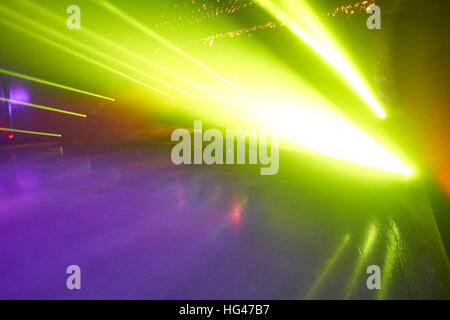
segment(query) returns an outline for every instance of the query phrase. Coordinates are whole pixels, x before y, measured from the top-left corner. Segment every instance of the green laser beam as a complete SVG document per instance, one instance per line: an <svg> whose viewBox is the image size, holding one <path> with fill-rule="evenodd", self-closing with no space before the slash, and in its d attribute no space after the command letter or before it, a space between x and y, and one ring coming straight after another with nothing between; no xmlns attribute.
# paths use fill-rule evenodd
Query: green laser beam
<svg viewBox="0 0 450 320"><path fill-rule="evenodd" d="M77 113L64 110L45 106L25 102L21 101L17 101L17 100L0 97L0 101L10 102L10 103L22 105L31 107L50 111L72 115L85 118L88 117L84 114Z"/></svg>
<svg viewBox="0 0 450 320"><path fill-rule="evenodd" d="M39 40L47 43L59 49L89 62L109 71L125 78L157 92L174 100L177 98L163 91L149 85L122 72L86 56L78 52L60 44L54 41L44 37L17 24L0 17L0 22L13 29L15 29Z"/></svg>
<svg viewBox="0 0 450 320"><path fill-rule="evenodd" d="M247 92L225 78L187 53L182 50L166 39L151 29L113 5L106 1L93 0L107 10L123 20L164 45L187 59L221 80L231 87L237 90L242 94L247 95Z"/></svg>
<svg viewBox="0 0 450 320"><path fill-rule="evenodd" d="M39 83L50 86L55 87L62 89L87 95L103 99L113 101L115 101L115 99L90 92L60 84L53 82L34 77L26 75L16 72L0 68L0 73L4 74L18 78L24 79L30 81Z"/></svg>
<svg viewBox="0 0 450 320"><path fill-rule="evenodd" d="M0 131L3 131L21 133L28 134L39 135L48 136L59 137L63 136L60 134L49 133L33 131L23 130L18 129L4 128L0 127Z"/></svg>

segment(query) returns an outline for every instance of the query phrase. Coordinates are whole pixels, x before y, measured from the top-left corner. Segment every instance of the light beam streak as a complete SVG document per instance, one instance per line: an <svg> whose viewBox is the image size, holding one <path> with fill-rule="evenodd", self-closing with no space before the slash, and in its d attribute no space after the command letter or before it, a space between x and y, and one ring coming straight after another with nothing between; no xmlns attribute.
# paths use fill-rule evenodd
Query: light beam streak
<svg viewBox="0 0 450 320"><path fill-rule="evenodd" d="M0 97L0 101L11 102L9 103L15 104L22 105L35 108L66 114L85 118L88 117L84 114L77 113L64 110L45 106L15 100L6 98Z"/></svg>
<svg viewBox="0 0 450 320"><path fill-rule="evenodd" d="M247 92L236 85L229 81L219 74L190 55L182 50L166 39L137 20L127 14L118 8L106 1L98 0L93 0L107 10L152 38L156 40L180 55L197 65L203 69L221 80L231 87L237 90L242 94L247 95Z"/></svg>
<svg viewBox="0 0 450 320"><path fill-rule="evenodd" d="M261 102L258 116L262 119L265 127L270 128L274 132L278 132L285 142L294 147L306 148L317 153L338 159L390 172L399 173L405 176L413 175L413 169L404 163L402 161L341 114L322 107L319 101L310 100L307 107L303 106L298 102L292 102L290 107L282 107L280 102L277 103L278 108L273 108L274 103L267 99L264 103L268 105L266 109Z"/></svg>
<svg viewBox="0 0 450 320"><path fill-rule="evenodd" d="M369 227L367 236L366 240L362 249L359 253L360 254L358 258L353 272L345 292L345 299L349 299L356 286L357 282L361 275L365 262L367 265L367 259L372 249L376 239L377 235L377 228L375 224L371 224Z"/></svg>
<svg viewBox="0 0 450 320"><path fill-rule="evenodd" d="M114 48L119 51L128 55L148 65L168 74L193 86L203 91L218 97L219 94L177 73L154 62L130 50L119 45L114 42L95 33L89 30L85 27L79 30L79 31L100 42ZM31 2L27 0L23 0L26 4L34 9L39 11L51 17L60 23L64 23L65 21L55 14L39 5Z"/></svg>
<svg viewBox="0 0 450 320"><path fill-rule="evenodd" d="M350 235L346 234L345 236L334 253L327 262L325 266L316 279L313 284L311 288L306 295L306 299L311 299L315 296L317 292L322 286L324 282L328 276L335 266L347 245L350 239Z"/></svg>
<svg viewBox="0 0 450 320"><path fill-rule="evenodd" d="M19 78L38 83L70 91L99 98L112 101L115 101L115 99L90 92L60 84L53 82L34 77L22 74L12 71L0 68L0 73L8 75L14 77Z"/></svg>
<svg viewBox="0 0 450 320"><path fill-rule="evenodd" d="M147 74L139 69L131 66L119 60L109 56L78 41L68 38L61 34L34 21L16 13L13 11L0 5L0 11L8 13L12 16L21 21L29 24L60 39L71 43L75 45L100 56L105 59L112 61L117 64L129 69L141 75L150 79L161 83L171 88L179 91L194 98L195 96L164 81L152 76ZM102 65L108 67L110 71L114 70L121 73L121 72L94 60L83 55L78 53L77 56L87 58L91 62L95 61L98 65ZM149 88L160 93L168 96L174 98L174 97L163 91L153 87L147 84L144 85ZM140 84L144 83L129 76L130 81L132 79L139 81ZM73 51L73 50L66 48L69 50Z"/></svg>
<svg viewBox="0 0 450 320"><path fill-rule="evenodd" d="M278 20L286 25L292 33L309 46L338 70L347 81L366 102L379 117L384 118L387 116L382 108L370 91L335 44L322 25L319 19L303 0L299 2L289 1L280 1L283 3L278 5L268 0L258 0L259 4L278 19ZM297 13L296 17L287 14ZM286 6L283 11L282 5Z"/></svg>
<svg viewBox="0 0 450 320"><path fill-rule="evenodd" d="M390 218L390 221L392 228L388 235L388 244L385 259L384 265L382 269L381 289L377 293L377 300L383 300L387 298L388 292L389 284L392 280L392 272L395 266L398 261L403 255L402 237L401 236L400 231L396 223Z"/></svg>
<svg viewBox="0 0 450 320"><path fill-rule="evenodd" d="M56 137L60 137L63 135L59 134L49 133L33 131L24 130L16 129L4 128L0 127L0 131L14 132L19 133L29 134L38 135L49 136Z"/></svg>
<svg viewBox="0 0 450 320"><path fill-rule="evenodd" d="M47 43L59 49L82 59L100 67L143 86L157 92L174 100L177 98L163 91L149 85L120 71L110 67L104 64L86 56L78 52L58 43L54 41L44 37L17 24L0 17L0 22L4 24L13 29L15 29L39 40Z"/></svg>

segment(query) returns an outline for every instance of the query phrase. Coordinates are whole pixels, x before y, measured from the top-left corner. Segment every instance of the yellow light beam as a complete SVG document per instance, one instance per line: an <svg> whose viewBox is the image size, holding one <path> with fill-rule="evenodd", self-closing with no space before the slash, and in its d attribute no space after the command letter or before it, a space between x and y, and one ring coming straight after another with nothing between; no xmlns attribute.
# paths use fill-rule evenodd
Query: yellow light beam
<svg viewBox="0 0 450 320"><path fill-rule="evenodd" d="M247 92L236 85L229 81L219 74L190 55L182 50L166 39L137 20L127 14L118 8L106 1L98 0L93 0L97 3L115 15L123 20L164 45L179 54L208 72L226 83L226 84L242 93L242 94L247 95Z"/></svg>
<svg viewBox="0 0 450 320"><path fill-rule="evenodd" d="M0 131L14 132L19 133L29 134L38 135L49 136L56 137L60 137L63 135L59 134L49 133L33 131L24 130L16 129L4 128L0 127Z"/></svg>
<svg viewBox="0 0 450 320"><path fill-rule="evenodd" d="M335 252L327 262L325 266L320 273L314 282L311 288L306 295L306 299L310 300L315 296L317 292L322 286L325 280L335 266L339 259L342 254L350 239L350 235L346 234L344 238L339 245Z"/></svg>
<svg viewBox="0 0 450 320"><path fill-rule="evenodd" d="M17 100L0 97L0 101L10 102L10 103L22 105L26 106L45 110L72 115L85 118L88 117L84 114L77 113L64 110L45 106L25 102L21 101L17 101Z"/></svg>
<svg viewBox="0 0 450 320"><path fill-rule="evenodd" d="M0 5L0 12L7 13L11 16L15 17L19 21L28 23L34 27L43 31L49 33L58 38L64 41L70 42L75 45L100 56L105 59L112 61L139 74L150 79L161 83L165 85L181 92L194 98L195 96L164 81L152 76L147 74L141 70L137 68L131 66L119 60L109 56L80 42L69 38L55 31L21 15L5 7ZM151 88L156 91L160 93L164 92L151 86L147 84L147 87ZM79 56L83 56L80 53ZM94 61L96 60L90 59ZM111 69L111 67L107 67Z"/></svg>
<svg viewBox="0 0 450 320"><path fill-rule="evenodd" d="M118 75L122 77L132 81L161 94L175 100L175 97L163 91L149 85L120 71L110 67L104 64L86 56L78 52L60 44L54 41L44 37L13 22L7 20L1 17L0 18L0 22L9 27L17 30L39 40L47 43L61 50L80 58L98 66L102 68Z"/></svg>
<svg viewBox="0 0 450 320"><path fill-rule="evenodd" d="M85 27L79 30L79 31L100 42L116 49L148 65L168 74L189 84L203 91L213 95L217 97L220 95L212 90L205 87L185 77L146 58L128 49L121 46L116 43L93 32L89 30ZM37 4L33 3L28 0L22 0L22 2L26 2L26 5L30 6L39 11L51 17L56 20L60 23L64 23L64 19L62 19L58 16L49 10L48 10Z"/></svg>
<svg viewBox="0 0 450 320"><path fill-rule="evenodd" d="M34 77L22 74L12 71L0 68L0 73L4 74L18 78L24 79L30 81L39 83L62 89L87 95L107 100L114 101L115 101L115 99L90 92L60 84L49 81Z"/></svg>
<svg viewBox="0 0 450 320"><path fill-rule="evenodd" d="M368 88L364 83L338 48L330 36L326 32L321 23L316 17L314 13L304 1L300 0L301 4L297 2L287 1L282 1L287 8L284 10L279 6L268 0L258 0L262 7L275 16L279 21L284 23L292 33L318 53L324 59L336 68L348 82L373 110L379 117L383 118L387 117L382 108ZM292 14L297 13L296 18L286 13Z"/></svg>
<svg viewBox="0 0 450 320"><path fill-rule="evenodd" d="M284 107L282 100L273 102L266 97L266 101L260 101L257 115L263 122L264 127L269 128L274 132L278 132L283 141L292 147L304 148L326 156L390 172L399 173L405 176L410 176L414 173L413 169L367 134L340 112L332 112L331 109L323 108L320 102L312 99L306 102L308 106L301 102L302 97L298 97L299 101L288 99ZM277 110L272 107L276 102Z"/></svg>

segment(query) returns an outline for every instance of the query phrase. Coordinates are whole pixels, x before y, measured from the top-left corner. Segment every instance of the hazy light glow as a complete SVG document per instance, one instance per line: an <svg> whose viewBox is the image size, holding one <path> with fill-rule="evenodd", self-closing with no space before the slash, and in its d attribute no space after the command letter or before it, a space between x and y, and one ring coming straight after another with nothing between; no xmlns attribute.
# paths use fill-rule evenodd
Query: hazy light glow
<svg viewBox="0 0 450 320"><path fill-rule="evenodd" d="M68 38L57 32L21 15L18 14L11 10L0 5L0 11L9 14L24 23L25 22L33 26L33 29L39 29L42 31L53 35L64 41L67 41L83 49L94 53L107 60L113 61L113 62L129 69L152 80L156 81L192 97L196 98L189 93L153 76L149 75L137 68L131 66L117 59L111 57L78 41ZM3 20L4 23L9 25L20 31L25 32L37 38L63 50L87 61L119 75L144 86L170 98L175 99L175 97L162 90L161 90L120 71L105 64L89 57L47 38L30 31L26 31L21 27L11 22Z"/></svg>
<svg viewBox="0 0 450 320"><path fill-rule="evenodd" d="M120 71L110 67L100 62L86 56L78 52L56 42L40 35L41 34L36 33L24 28L17 24L7 20L0 18L0 22L1 22L10 27L40 40L69 53L73 55L83 59L104 69L121 76L125 78L155 91L172 99L176 99L177 98L163 91L149 85Z"/></svg>
<svg viewBox="0 0 450 320"><path fill-rule="evenodd" d="M16 86L14 85L9 87L9 98L13 100L16 100L25 102L29 102L30 98L28 92L26 88L22 86Z"/></svg>
<svg viewBox="0 0 450 320"><path fill-rule="evenodd" d="M287 113L282 113L275 109L267 110L266 117L268 122L270 121L275 131L280 133L284 140L292 145L302 147L324 155L358 164L391 172L400 173L407 176L412 174L413 170L409 167L351 122L339 115L326 112L317 108L299 108L289 110Z"/></svg>
<svg viewBox="0 0 450 320"><path fill-rule="evenodd" d="M261 96L252 106L256 115L256 125L264 127L274 133L278 134L280 142L291 149L308 150L318 154L376 169L408 176L412 174L413 170L396 156L367 134L358 126L324 99L313 92L309 92L305 89L299 94L294 92L289 95L285 94L276 96ZM246 115L249 120L250 115ZM250 101L247 105L251 105Z"/></svg>
<svg viewBox="0 0 450 320"><path fill-rule="evenodd" d="M229 81L219 74L190 55L184 51L179 48L171 42L154 31L142 23L138 21L121 10L113 5L106 1L100 0L94 0L110 12L141 31L152 38L158 41L164 45L185 58L211 74L218 78L224 82L229 86L237 90L242 94L247 95L247 92L236 85Z"/></svg>
<svg viewBox="0 0 450 320"><path fill-rule="evenodd" d="M267 46L255 41L248 41L242 46L234 42L224 43L223 50L209 54L201 49L187 53L149 27L108 2L94 1L112 15L111 19L124 21L129 27L124 34L135 31L148 36L146 40L155 40L174 52L157 58L173 71L161 67L148 56L149 45L135 45L131 42L127 48L118 45L123 38L104 38L101 29L95 33L82 29L76 39L66 39L56 26L64 24L64 19L37 5L30 4L28 12L25 7L6 9L2 3L0 21L10 27L69 54L67 58L67 65L73 65L72 57L77 57L145 87L157 90L141 80L149 65L159 70L150 69L153 75L165 80L164 76L170 75L182 79L179 74L188 74L192 83L207 83L213 94L199 95L197 100L185 95L176 96L176 103L163 103L156 97L158 103L148 104L146 100L140 101L139 95L133 96L142 108L148 108L162 116L187 115L224 128L263 128L279 136L281 146L289 149L316 153L330 158L332 166L342 160L362 166L410 176L413 170L404 163L392 152L376 141L385 134L372 137L339 110L337 106L285 63L274 56ZM283 23L292 21L291 28L318 52L339 66L350 79L359 79L329 37L316 16L308 10L302 11L295 1L263 1L267 6ZM226 65L228 75L245 88L245 92L197 60L192 56L201 56L213 67ZM184 83L167 80L189 91L193 89ZM173 39L189 37L181 29ZM157 91L173 99L172 92ZM224 81L236 90L231 90L223 85ZM122 80L113 78L107 80L112 82ZM211 74L223 81L215 81ZM216 92L220 92L222 96L218 100ZM143 92L138 88L135 93L139 94ZM199 67L208 71L203 73ZM281 43L273 42L277 47ZM92 70L86 69L89 75ZM224 29L229 23L224 23Z"/></svg>
<svg viewBox="0 0 450 320"><path fill-rule="evenodd" d="M257 0L260 4L280 21L286 24L290 31L314 50L323 58L335 67L355 90L368 104L379 117L384 118L387 116L382 108L356 71L351 65L328 34L315 14L303 0L294 1L290 0L268 1L270 0Z"/></svg>
<svg viewBox="0 0 450 320"><path fill-rule="evenodd" d="M217 93L203 86L198 83L183 76L169 69L146 58L145 57L117 44L117 43L99 35L91 31L85 27L83 27L78 31L85 34L93 39L97 42L100 42L130 56L130 61L132 57L133 58L154 68L168 74L193 86L197 88L215 96L219 96ZM50 17L59 23L65 23L65 20L60 17L52 12L37 4L27 0L23 1L23 3L29 6L33 7L34 10L37 10Z"/></svg>

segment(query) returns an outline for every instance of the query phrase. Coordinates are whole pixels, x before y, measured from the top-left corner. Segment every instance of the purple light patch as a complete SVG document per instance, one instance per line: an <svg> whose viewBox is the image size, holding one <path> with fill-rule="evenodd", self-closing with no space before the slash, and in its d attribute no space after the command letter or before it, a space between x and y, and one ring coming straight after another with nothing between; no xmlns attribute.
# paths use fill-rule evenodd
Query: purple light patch
<svg viewBox="0 0 450 320"><path fill-rule="evenodd" d="M30 101L29 93L28 92L25 86L11 86L10 89L10 99L13 100L29 103Z"/></svg>
<svg viewBox="0 0 450 320"><path fill-rule="evenodd" d="M13 101L16 101L28 103L30 102L30 98L27 90L26 87L18 85L14 85L16 86L11 86L9 89L9 99ZM10 120L12 117L13 104L14 106L18 105L10 102L9 101L8 106Z"/></svg>

